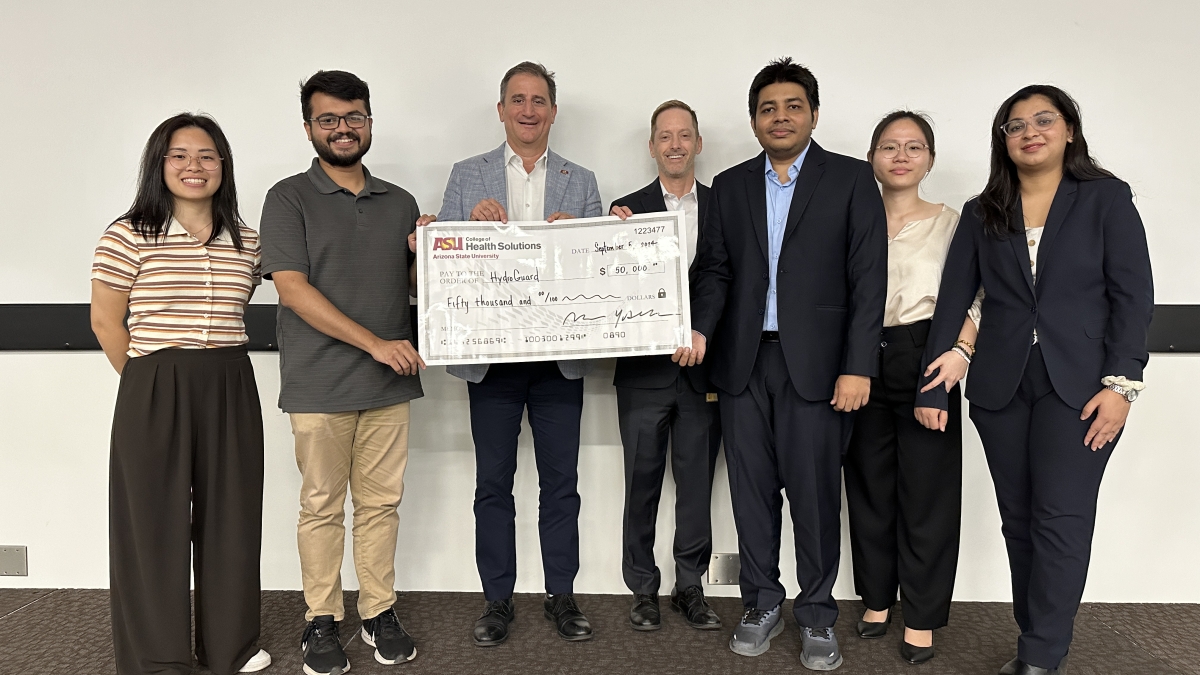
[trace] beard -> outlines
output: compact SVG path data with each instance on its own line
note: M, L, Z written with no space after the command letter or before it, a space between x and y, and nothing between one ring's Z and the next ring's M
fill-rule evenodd
M371 147L370 137L364 142L358 133L351 131L331 135L324 143L314 138L312 144L320 159L332 166L341 167L348 167L356 165ZM348 155L337 153L332 146L332 142L344 137L348 137L359 141L359 147L357 151Z

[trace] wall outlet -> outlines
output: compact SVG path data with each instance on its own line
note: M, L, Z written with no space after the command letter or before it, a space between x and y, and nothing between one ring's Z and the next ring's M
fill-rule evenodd
M739 553L713 553L709 564L707 583L711 585L735 585L739 583L740 567Z
M27 555L27 546L0 546L0 576L28 576Z

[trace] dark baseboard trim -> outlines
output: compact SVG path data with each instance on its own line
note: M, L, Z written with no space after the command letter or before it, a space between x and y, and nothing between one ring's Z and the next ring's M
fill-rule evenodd
M100 350L99 345L90 327L89 304L0 304L0 351ZM1149 331L1148 348L1150 352L1179 353L1200 353L1200 305L1157 305ZM248 348L255 351L276 351L276 305L252 304L247 309L245 318L249 340ZM416 309L413 305L412 323L416 325Z

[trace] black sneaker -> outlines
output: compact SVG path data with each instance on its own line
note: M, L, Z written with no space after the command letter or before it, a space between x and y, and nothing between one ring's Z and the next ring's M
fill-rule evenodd
M374 656L379 663L389 665L410 661L416 657L416 649L413 641L401 625L394 610L390 608L377 616L363 621L361 632L363 641L376 649Z
M350 670L350 664L343 650L338 633L338 624L330 614L316 617L307 624L302 640L302 648L304 652L303 672L307 675L342 675Z

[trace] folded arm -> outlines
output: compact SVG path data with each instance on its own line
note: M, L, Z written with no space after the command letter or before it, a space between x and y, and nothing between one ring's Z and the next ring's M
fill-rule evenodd
M723 313L732 276L732 269L726 248L721 220L720 199L718 192L714 189L710 194L704 220L704 232L699 241L695 262L696 283L691 286L691 305L693 334L691 347L680 347L671 358L681 365L691 366L702 362L706 354L707 341L715 332L717 323Z
M400 375L413 375L426 367L423 361L409 340L385 340L378 337L340 311L317 289L309 283L307 274L294 271L275 271L273 276L281 304L295 312L301 319L320 332L369 353L375 360L391 367Z
M919 380L915 403L916 408L933 408L944 412L948 406L948 387L929 386L940 373L936 362L955 358L963 360L959 355L951 351L955 343L965 332L969 335L975 324L967 314L980 288L980 278L977 237L981 234L981 225L978 218L973 212L974 204L968 203L949 248L941 279L935 312L922 361L922 376Z
M106 356L117 373L121 373L129 358L127 354L130 343L130 336L125 323L129 300L129 293L112 288L103 282L95 279L91 281L91 295L90 316L91 326Z
M868 402L870 390L870 378L877 374L878 363L879 333L882 326L887 289L886 213L870 167L864 163L859 171L851 198L849 214L846 269L849 295L846 338L840 374L835 384L831 405L841 413L856 410Z

